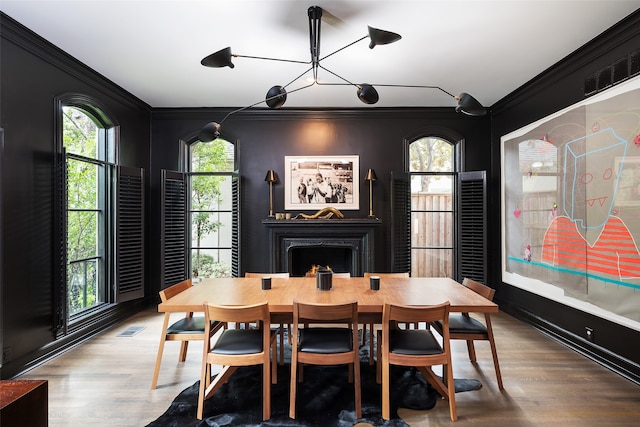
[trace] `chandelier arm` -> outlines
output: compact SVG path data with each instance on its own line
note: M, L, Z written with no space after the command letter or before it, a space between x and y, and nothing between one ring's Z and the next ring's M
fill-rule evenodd
M313 67L307 69L302 73L296 77L290 82L283 86L283 88L286 88L297 80L299 79L307 73L312 70L314 70L314 82L309 85L310 86L314 84L315 84L316 80L315 75L315 67L311 66Z
M305 64L309 64L312 62L310 61L305 61L295 60L276 58L266 57L252 56L246 55L232 54L233 57L244 58L275 61L284 62L294 63Z
M358 87L358 85L353 83L328 69L318 64L319 67L338 78L342 80L350 85ZM317 82L318 85L333 85L330 83L323 83Z
M345 49L369 37L367 36L365 36L348 44L343 47L338 49L331 53L330 53L323 57L318 60L319 61L321 61Z
M439 90L455 99L458 97L454 95L449 92L438 86L413 85L388 84L376 84L372 83L371 85L375 87L387 87L410 88L418 88L435 89Z

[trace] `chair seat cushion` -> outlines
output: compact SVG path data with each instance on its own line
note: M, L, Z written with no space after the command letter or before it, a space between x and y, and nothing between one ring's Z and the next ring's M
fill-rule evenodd
M309 328L300 329L299 340L299 352L328 354L348 352L352 351L353 338L350 330L346 328L330 328L313 327Z
M455 314L449 316L449 329L450 333L474 333L483 334L488 332L485 325L480 322L472 317L465 316L460 314ZM441 323L437 322L439 327L441 328Z
M227 329L222 334L213 347L211 351L213 353L231 355L236 355L258 353L263 352L263 334L262 330L256 329Z
M205 325L205 318L202 316L197 316L195 317L183 318L177 321L170 326L167 330L167 334L200 334L204 333Z
M418 330L414 329L404 330L398 329L390 331L389 340L389 352L397 354L416 355L425 355L438 354L444 351L432 333L427 330Z

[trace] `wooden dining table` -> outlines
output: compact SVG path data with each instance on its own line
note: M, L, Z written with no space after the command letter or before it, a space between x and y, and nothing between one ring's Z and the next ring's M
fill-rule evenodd
M294 299L301 302L333 304L357 301L360 323L380 323L384 304L389 303L401 305L433 305L449 301L451 312L498 312L498 304L488 300L450 278L417 277L405 278L380 278L380 290L370 290L369 279L361 277L339 278L332 278L332 289L327 291L316 289L316 279L307 277L271 278L271 289L263 291L260 278L226 278L204 279L189 289L158 305L158 312L203 312L203 306L205 302L221 305L248 305L267 301L271 315L278 318L278 322L282 322L282 318L292 314Z

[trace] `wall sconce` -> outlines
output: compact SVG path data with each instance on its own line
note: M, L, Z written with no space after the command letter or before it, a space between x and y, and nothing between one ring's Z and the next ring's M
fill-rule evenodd
M373 217L375 216L373 212L372 205L372 185L373 181L376 181L377 179L374 169L369 168L367 173L365 177L365 181L369 181L370 192L369 196L370 200L369 206L370 208L368 217Z
M276 172L273 170L268 170L267 174L265 178L265 181L269 183L269 217L274 217L273 204L273 198L272 187L274 183L277 183L278 179Z

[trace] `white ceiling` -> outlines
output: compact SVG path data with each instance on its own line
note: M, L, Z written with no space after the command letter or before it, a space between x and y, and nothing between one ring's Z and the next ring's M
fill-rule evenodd
M278 0L0 0L0 10L138 97L153 107L241 107L261 102L270 86L288 84L307 69L308 65L240 58L234 58L235 68L211 68L200 65L201 58L229 46L235 54L310 61L307 8L316 4L325 10L321 30L321 58L367 34L367 25L401 34L402 40L370 50L366 39L322 61L321 65L353 83L420 85L439 86L451 93L469 92L485 106L490 106L640 7L640 0L390 0L384 1ZM315 86L290 94L285 107L368 107L358 100L352 86ZM380 88L378 107L421 106L455 106L455 100L435 89ZM319 80L341 82L321 69ZM288 91L307 83L302 80L287 87Z

